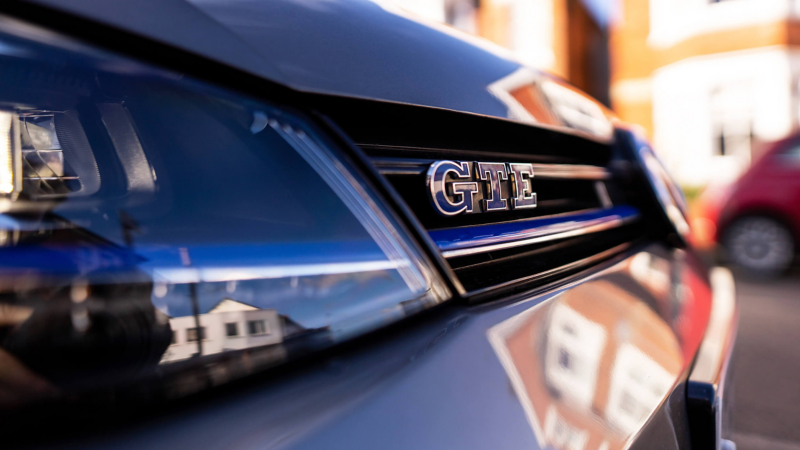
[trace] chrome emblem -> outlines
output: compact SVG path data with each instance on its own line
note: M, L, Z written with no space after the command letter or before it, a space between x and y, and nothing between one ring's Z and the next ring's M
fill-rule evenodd
M463 213L467 214L521 209L536 208L536 193L532 192L531 181L534 175L532 163L505 163L446 161L434 161L427 173L427 185L434 208L442 215L451 216Z

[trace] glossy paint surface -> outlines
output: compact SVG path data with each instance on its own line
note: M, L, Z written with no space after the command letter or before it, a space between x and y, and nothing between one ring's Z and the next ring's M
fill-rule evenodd
M700 342L709 313L711 290L690 255L650 246L574 285L503 306L451 307L417 321L409 321L397 332L382 335L350 351L329 357L277 379L166 417L157 417L120 435L74 442L75 448L100 447L113 442L122 448L275 448L466 448L579 448L588 449L651 448L654 441L662 448L675 448L686 439L686 429L665 417L681 417L680 406L664 404L674 388L682 397L680 387ZM645 438L635 443L633 438L641 432Z
M112 2L93 0L32 0L37 3L92 19L178 47L301 91L357 97L440 108L497 117L575 132L608 141L612 131L606 112L597 102L564 83L514 60L510 53L498 46L438 24L420 20L381 0L273 0L261 2L245 0L123 0Z

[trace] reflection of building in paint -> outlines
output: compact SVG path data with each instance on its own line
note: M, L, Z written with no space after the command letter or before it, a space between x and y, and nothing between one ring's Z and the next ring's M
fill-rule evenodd
M675 382L683 364L682 354L675 334L657 313L619 286L600 279L574 288L549 302L501 323L489 331L489 339L509 376L542 448L601 450L621 449L664 399Z
M558 303L553 308L550 319L550 325L547 330L547 340L544 364L546 380L549 386L557 390L560 395L580 408L587 409L591 407L595 392L596 383L601 355L606 344L606 332L602 326L585 318L576 311L563 303Z
M577 428L562 416L558 412L555 406L551 405L547 411L543 428L546 441L552 446L558 448L568 450L582 450L585 448L589 435L587 430Z
M285 333L282 319L274 309L261 309L230 299L224 299L208 312L199 316L200 330L196 328L195 316L185 316L168 319L174 335L172 343L162 358L162 362L171 362L190 358L197 353L198 346L197 339L201 339L203 355L215 354L230 350L237 350L283 343Z
M609 63L607 26L611 13L596 6L599 2L587 0L389 0L394 4L425 18L446 23L460 30L475 34L507 48L522 62L528 66L546 70L562 77L604 103L608 104Z
M611 381L605 413L610 424L628 434L635 432L640 425L658 405L666 395L675 380L675 375L669 372L649 356L633 345L625 343L618 348L611 375Z
M664 258L644 252L640 252L630 259L629 263L629 271L634 279L649 291L655 298L663 298L669 295L670 283L670 262Z

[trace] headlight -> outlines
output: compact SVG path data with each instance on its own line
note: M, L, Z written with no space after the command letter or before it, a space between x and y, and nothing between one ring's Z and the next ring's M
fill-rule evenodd
M18 363L19 372L37 381L13 394L25 398L46 392L63 394L88 389L104 389L145 378L164 382L170 396L186 393L272 366L303 350L316 349L377 328L447 299L451 294L398 221L331 142L300 113L280 105L262 103L176 74L160 71L59 38L6 19L0 38L0 352ZM189 370L204 376L183 376Z
M638 150L640 161L649 182L668 220L679 234L684 237L688 234L690 230L687 220L687 207L683 193L668 173L664 165L651 148L646 144L642 143Z

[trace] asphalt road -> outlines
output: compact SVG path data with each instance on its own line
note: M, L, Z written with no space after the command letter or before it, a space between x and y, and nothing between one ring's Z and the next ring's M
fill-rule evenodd
M800 450L800 271L780 279L768 281L754 281L737 277L737 293L740 310L739 328L733 363L733 420L734 438L739 450L790 450Z

